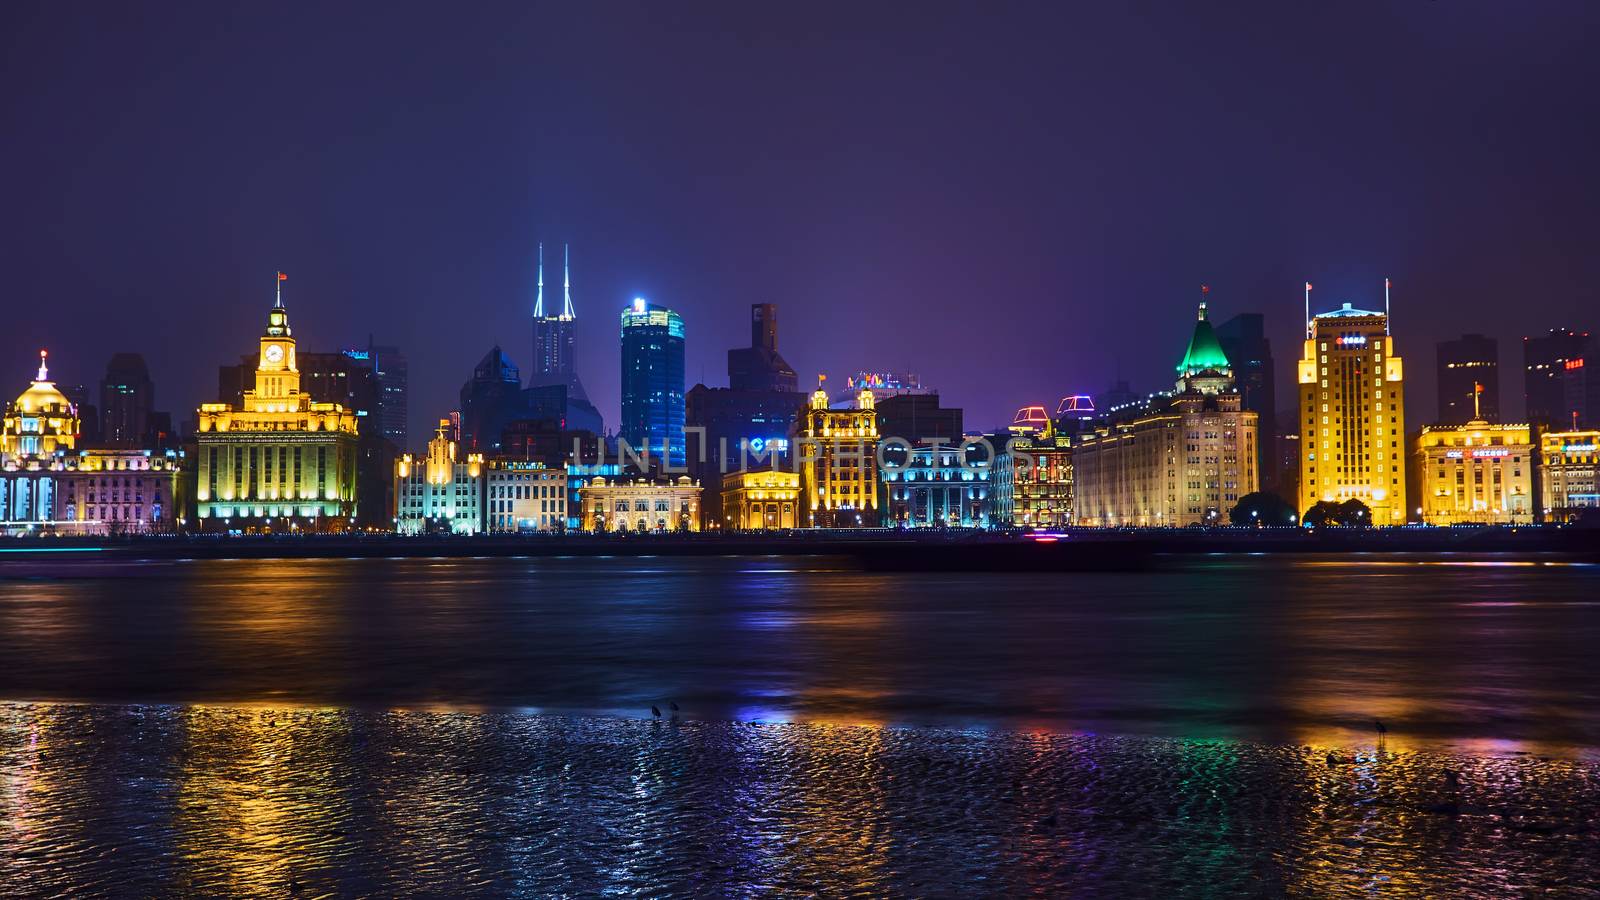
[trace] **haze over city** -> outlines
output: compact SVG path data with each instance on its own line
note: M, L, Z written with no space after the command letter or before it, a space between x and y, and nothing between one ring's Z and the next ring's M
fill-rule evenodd
M726 350L745 345L749 303L780 304L782 350L806 383L863 369L912 370L980 428L1005 424L1016 408L1128 379L1137 390L1160 390L1186 339L1200 283L1211 284L1214 315L1264 311L1283 382L1298 350L1301 282L1314 282L1316 306L1377 303L1385 276L1395 280L1395 331L1421 418L1432 417L1432 342L1472 330L1500 338L1509 417L1519 413L1519 337L1578 322L1600 283L1592 94L1600 64L1584 45L1597 20L1593 4L1542 4L1539 17L1505 17L1503 4L1197 5L1188 9L1059 4L872 6L481 5L444 12L432 5L223 7L177 3L101 9L17 2L0 10L9 81L3 100L8 307L20 311L0 339L13 386L27 379L43 346L63 382L94 383L115 350L144 352L163 407L180 419L214 395L215 369L251 351L278 269L305 349L394 343L411 358L411 433L425 435L492 344L527 369L535 243L572 244L580 374L610 428L618 421L617 313L635 295L676 308L687 322L687 383L722 384Z

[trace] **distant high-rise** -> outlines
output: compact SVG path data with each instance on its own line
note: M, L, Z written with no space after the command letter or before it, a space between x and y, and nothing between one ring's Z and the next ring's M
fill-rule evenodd
M1298 364L1300 452L1300 514L1320 501L1358 500L1369 508L1373 525L1402 525L1407 520L1403 369L1388 330L1388 313L1358 309L1345 302L1341 308L1309 318L1303 355Z
M524 415L525 399L521 384L520 371L497 344L478 362L471 379L462 386L459 394L461 407L459 441L465 450L476 452L497 450L502 432L507 424Z
M547 314L544 307L542 248L540 243L538 251L536 297L533 313L533 357L528 387L540 387L556 384L566 385L569 399L587 402L587 397L575 370L575 315L570 286L570 248L564 248L563 304L560 314Z
M653 460L665 460L675 467L685 462L685 398L684 393L685 335L682 317L675 311L637 299L621 313L621 437L637 450L648 449Z
M1566 365L1568 361L1583 357L1585 345L1589 337L1588 332L1574 332L1566 328L1558 328L1541 337L1524 337L1524 391L1528 418L1531 423L1561 428L1570 427L1571 416L1564 399Z
M1501 414L1497 340L1480 334L1466 334L1457 339L1438 342L1436 350L1437 380L1437 423L1449 425L1463 425L1476 419L1498 424Z
M134 448L144 446L149 436L154 389L145 360L139 353L123 352L114 355L109 362L100 385L100 442L112 448Z
M1264 316L1260 313L1242 313L1234 316L1216 328L1215 333L1231 364L1236 385L1241 395L1243 409L1257 412L1258 479L1261 485L1273 485L1279 476L1275 448L1277 431L1274 365L1269 342L1264 329Z
M366 353L378 385L378 418L382 436L399 448L406 448L408 436L408 360L399 348L391 345L375 345L370 336Z
M752 304L751 347L728 350L728 370L731 390L740 391L777 391L791 393L798 393L798 375L777 351L777 313L775 304Z

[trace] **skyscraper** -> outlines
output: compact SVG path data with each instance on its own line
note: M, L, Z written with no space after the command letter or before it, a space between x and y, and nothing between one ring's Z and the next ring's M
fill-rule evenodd
M751 331L751 347L728 350L728 369L731 389L738 391L774 391L790 393L798 393L798 375L777 351L777 313L775 304L753 304L752 308Z
M566 385L569 398L587 403L587 397L575 370L575 316L570 287L570 248L564 248L563 302L561 312L553 315L546 314L543 295L542 243L538 249L536 296L533 314L533 357L528 387L540 387L556 384Z
M653 460L665 460L674 467L683 465L685 460L685 399L684 394L685 336L683 320L678 313L638 298L621 313L621 437L641 453L647 448Z
M114 354L109 362L100 385L100 441L109 447L132 448L145 446L150 432L150 418L153 407L154 386L142 355L128 352Z
M1497 340L1480 334L1466 334L1457 339L1439 342L1436 346L1437 384L1437 423L1449 425L1463 425L1476 419L1498 424L1501 414Z
M1589 337L1588 332L1574 332L1566 328L1557 328L1540 337L1524 337L1524 390L1528 420L1533 424L1565 428L1571 426L1571 415L1565 408L1565 382L1566 362L1584 356L1584 347Z
M1340 308L1308 318L1302 358L1298 365L1301 466L1299 510L1302 514L1319 501L1359 500L1369 508L1374 525L1398 525L1406 523L1406 466L1402 359L1395 354L1388 313L1356 309L1350 302ZM1311 285L1307 284L1308 310Z
M1276 484L1278 471L1275 449L1277 429L1274 364L1261 313L1240 313L1217 327L1215 334L1230 362L1236 385L1241 395L1243 409L1257 412L1258 478L1263 486Z

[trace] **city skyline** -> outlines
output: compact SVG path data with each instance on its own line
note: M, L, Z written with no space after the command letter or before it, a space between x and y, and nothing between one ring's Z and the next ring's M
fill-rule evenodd
M1263 312L1284 385L1299 282L1311 280L1327 303L1371 304L1384 277L1394 278L1397 329L1417 351L1474 330L1500 339L1503 372L1515 370L1515 339L1580 322L1597 282L1591 137L1571 115L1600 64L1581 51L1589 9L1560 6L1508 26L1492 5L1414 5L1365 11L1258 9L1221 16L1197 10L1160 25L1126 10L1023 9L979 19L936 8L909 22L884 10L857 11L848 30L799 27L802 13L691 10L666 41L644 7L601 18L592 11L536 7L457 19L435 37L428 79L390 55L352 72L339 39L352 12L228 12L178 6L81 22L62 9L16 5L5 10L13 70L38 88L7 99L8 163L34 176L16 185L4 239L13 252L8 289L31 311L0 339L5 358L27 359L45 345L76 381L92 382L115 351L144 353L167 409L193 409L238 337L252 335L263 270L288 270L294 307L322 351L375 341L403 348L414 371L410 427L419 445L475 360L497 342L525 372L537 244L572 244L579 370L608 423L618 419L612 316L636 295L680 311L691 326L685 381L717 386L726 350L743 345L743 311L757 301L785 308L785 354L806 384L818 371L915 370L978 427L1003 424L1017 407L1102 390L1119 376L1148 392L1202 281L1228 310ZM399 13L362 28L389 47L425 40L420 22ZM1432 366L1417 366L1413 400L1434 396ZM939 65L931 49L962 46L964 66ZM975 319L1001 352L969 345ZM1522 397L1508 380L1504 416L1518 418ZM1535 50L1540 65L1497 66ZM85 141L85 121L108 123Z

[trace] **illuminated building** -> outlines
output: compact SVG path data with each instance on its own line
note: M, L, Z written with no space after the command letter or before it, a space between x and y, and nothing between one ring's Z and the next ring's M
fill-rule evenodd
M90 449L67 455L59 464L58 504L55 515L57 531L95 535L115 535L175 532L183 524L180 520L183 504L182 456L173 450L159 452L148 449Z
M1216 326L1216 336L1229 360L1241 398L1241 408L1257 413L1257 470L1260 483L1269 485L1277 481L1279 468L1274 450L1277 431L1274 362L1264 326L1264 316L1259 313L1241 313Z
M1001 493L1001 481L1008 481L1005 499L997 499L993 514L995 524L1047 529L1067 526L1073 523L1073 466L1072 439L1049 425L1044 428L1020 433L1012 432L1005 444L996 445L1006 464L1004 473L997 458L995 471L996 493Z
M602 477L594 477L580 490L583 526L587 531L610 532L632 531L637 532L700 531L700 486L686 475L671 481L659 482L646 479L608 481Z
M1600 507L1600 430L1548 432L1541 435L1541 504L1544 522L1563 522L1578 516L1585 510Z
M6 410L0 437L0 531L11 533L33 530L94 535L116 535L175 531L180 524L182 458L177 452L138 448L79 449L76 406L50 382L43 352L36 380Z
M62 459L76 447L80 425L76 406L49 379L46 351L41 351L36 379L6 409L0 424L0 521L6 531L11 532L44 526L55 520L61 480L57 470Z
M1301 448L1298 508L1302 514L1317 502L1358 500L1369 508L1373 525L1401 525L1407 520L1403 369L1401 358L1395 354L1388 313L1363 310L1344 302L1341 308L1308 319L1303 354L1298 366Z
M882 474L885 490L886 525L904 528L950 527L982 528L990 525L991 460L987 449L980 445L946 444L914 445L910 450L892 457L886 452Z
M1477 419L1493 422L1500 419L1500 375L1498 365L1498 341L1480 334L1466 334L1457 339L1439 342L1436 346L1437 423L1448 425L1463 425Z
M827 393L819 385L802 416L797 431L797 447L802 501L801 514L803 526L836 528L875 527L879 525L877 496L878 478L877 454L879 442L874 392L866 386L858 390L855 408L831 409Z
M1572 418L1566 404L1565 391L1566 364L1571 360L1583 357L1590 337L1589 332L1574 332L1566 328L1550 329L1549 334L1539 337L1523 337L1524 366L1524 391L1527 411L1531 424L1565 428L1570 427Z
M487 531L494 532L564 531L567 527L567 474L564 467L546 467L543 463L516 460L492 459L487 462L485 514Z
M75 448L79 433L79 423L76 406L56 386L48 377L47 352L41 350L37 376L30 386L7 407L0 430L0 454L10 457L43 457Z
M1534 476L1536 453L1529 424L1496 425L1477 418L1463 425L1426 425L1416 440L1415 453L1422 520L1429 525L1480 524L1533 524L1535 512Z
M566 385L570 399L588 402L586 393L576 372L575 313L571 292L570 265L570 247L564 244L563 283L563 300L560 314L547 314L544 307L542 243L538 246L536 297L533 312L533 358L528 386L539 387L554 384Z
M1125 421L1116 421L1080 436L1071 450L1072 514L1079 524L1106 527L1172 527L1221 523L1240 497L1257 489L1257 413L1243 409L1229 361L1207 319L1207 303L1202 299L1196 324L1185 355L1177 367L1178 379L1174 395L1151 400L1148 408Z
M637 299L621 313L621 438L641 453L647 450L652 460L663 461L674 467L682 467L685 461L685 413L684 380L685 336L683 320L677 312Z
M722 480L722 520L724 528L730 530L761 530L792 529L799 526L798 500L799 496L799 473L770 469L761 471L741 471L727 473Z
M239 406L224 402L202 404L198 412L196 440L198 454L196 499L202 530L294 530L339 531L349 528L356 511L356 479L358 428L356 413L337 402L318 402L301 390L295 343L279 293L260 339L254 389L244 392Z
M798 394L798 380L795 371L777 351L777 313L775 304L752 304L751 347L728 350L728 369L731 388L736 391L753 391Z
M601 452L595 452L595 462L586 462L587 455L579 455L567 463L565 467L567 479L567 529L580 529L584 527L582 497L582 489L595 479L614 479L622 476L622 466L616 462L605 462ZM603 451L603 444L598 449Z
M403 534L437 533L476 534L484 529L485 466L483 454L469 453L458 459L458 444L449 437L450 425L448 420L440 420L433 439L429 442L427 456L420 461L409 454L402 455L395 463L396 532Z
M296 348L295 361L301 394L314 403L334 403L355 416L357 429L356 494L357 525L368 529L387 530L391 527L393 466L401 448L386 437L384 404L392 399L380 376L371 351L349 349L333 352L302 351ZM261 360L259 352L241 356L239 364L218 367L218 399L242 407L245 393L252 388Z

